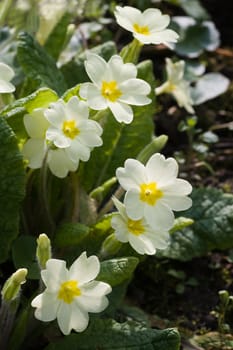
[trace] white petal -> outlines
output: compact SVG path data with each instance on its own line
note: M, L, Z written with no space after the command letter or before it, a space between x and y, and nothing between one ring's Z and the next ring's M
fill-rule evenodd
M135 65L131 63L127 63L125 64L122 59L119 55L115 55L111 57L108 63L109 69L111 72L113 80L117 81L118 85L119 84L123 81L134 78L136 78L137 73L137 69Z
M173 82L175 84L183 79L185 66L185 61L181 60L177 62L173 63L171 59L167 58L166 59L166 68L168 79L169 80Z
M129 190L126 194L124 199L124 203L126 208L126 212L129 218L134 220L138 220L142 218L144 214L144 210L145 204L139 198L139 193L134 191L135 190Z
M140 254L146 254L151 255L155 254L155 249L152 242L148 239L147 239L145 235L141 234L143 235L136 236L134 235L130 235L129 242L132 247Z
M64 119L66 119L65 107L65 103L62 99L50 104L50 107L45 110L44 113L45 116L49 122L50 123L54 126L58 128L59 128L62 126Z
M192 186L191 185L188 181L181 179L177 178L179 179L175 179L172 183L167 185L163 188L163 186L161 186L161 190L162 188L166 194L167 195L172 195L179 196L186 195L190 194L192 190Z
M95 147L100 146L104 143L103 142L100 136L102 134L102 130L101 126L97 123L96 124L92 124L88 125L84 129L80 130L80 134L78 136L79 141L83 144L88 146L89 147ZM90 120L89 122L93 123L95 122Z
M151 103L151 99L147 97L142 95L138 95L134 94L135 95L128 94L124 94L119 98L119 102L125 103L127 104L140 106L147 105Z
M122 91L122 95L119 97L119 101L129 104L138 105L145 105L150 103L151 101L152 100L145 96L150 93L151 89L150 85L146 82L144 80L138 79L127 79L129 80L125 81L119 85L119 89Z
M87 328L89 320L89 316L88 315L83 309L79 308L77 304L74 302L70 304L65 303L61 303L57 314L57 319L60 330L61 329L62 333L66 335L70 334L71 330L74 329L78 332L82 332L83 331Z
M120 184L126 191L132 188L139 189L140 184L145 183L147 182L147 178L145 169L144 165L137 160L133 159L127 159L124 164L124 168L122 167L117 168L116 173L117 178Z
M141 20L145 23L143 24L146 25L149 27L150 31L160 31L164 29L169 25L170 21L170 17L167 15L162 15L161 11L157 9L149 8L145 10L142 15L143 19Z
M160 229L164 230L168 230L173 226L174 222L174 215L172 211L168 206L164 204L159 200L156 204L155 206L146 205L144 208L144 214L145 218L150 226L157 231Z
M31 304L32 306L37 308L35 312L35 317L40 320L45 322L49 322L55 319L57 315L57 311L59 306L60 301L57 299L57 295L52 293L49 293L45 291L45 292L39 295L32 300Z
M82 305L83 309L84 309L88 312L96 313L101 312L107 307L109 303L107 298L103 296L103 297L100 298L96 297L90 297L83 295L78 298L77 297L76 303Z
M81 85L79 93L81 97L87 99L87 102L90 107L91 108L95 110L100 110L105 109L108 107L105 99L101 94L100 90L97 87L90 83L86 83Z
M184 196L167 196L167 195L161 199L162 202L166 204L172 209L176 211L180 211L185 210L191 207L192 205L192 199L188 197Z
M48 292L55 293L59 290L61 282L66 281L68 278L68 271L66 268L66 262L62 260L56 259L49 259L46 264L46 269L42 270L41 272L41 276L43 281L47 288Z
M158 249L163 249L167 248L168 245L170 240L170 234L166 231L162 231L156 231L147 233L147 237L152 241L155 248Z
M44 139L31 139L27 140L23 147L22 152L23 155L29 162L28 166L33 169L36 169L41 167L46 153L47 148L46 143Z
M175 159L173 158L169 158L165 159L165 158L162 154L156 153L149 159L146 165L146 169L149 181L155 181L158 185L159 188L161 188L169 183L175 181L173 180L177 177L178 171L178 165Z
M9 81L13 78L15 74L12 68L6 64L2 62L0 62L0 75L1 79L5 81Z
M9 82L2 79L0 79L0 93L10 93L15 91L15 86Z
M82 286L81 291L82 291L82 295L84 295L87 297L97 297L99 298L110 293L112 290L111 286L108 284L104 282L98 281L91 281Z
M184 81L181 81L172 92L172 94L180 107L184 107L189 113L194 113L194 110L192 106L193 102L191 98L189 84Z
M69 148L66 148L65 151L68 157L69 158L70 158L72 162L77 162L79 159L83 161L88 161L90 157L90 148L89 148L81 143L80 143L78 139L77 140L73 140Z
M92 53L88 53L87 55L87 59L84 64L85 64L85 68L88 75L92 82L93 81L99 87L107 69L107 64L105 60L101 57L97 55Z
M127 226L127 221L128 219L126 215L125 208L124 209L124 216L121 215L120 212L114 214L111 220L111 225L114 230L115 238L121 242L124 243L128 242L129 236L129 234ZM123 204L122 206L124 207Z
M129 31L133 32L134 31L133 26L134 23L138 23L141 17L141 11L135 8L129 6L119 7L121 6L116 6L116 10L115 10L114 14L116 18L117 23L122 27Z
M62 178L66 177L69 171L76 171L78 167L79 162L78 158L76 162L73 162L67 155L64 149L57 149L55 150L50 150L48 156L48 164L51 171L54 175L60 178Z
M115 118L118 122L123 122L127 124L131 123L133 119L133 112L131 108L131 107L126 104L120 102L116 102L112 103L113 102L108 102L108 105L113 114Z
M66 115L67 119L71 120L75 120L77 121L81 119L87 120L87 119L89 115L89 111L87 103L77 98L79 97L76 96L72 96L67 103L66 108Z
M169 43L176 43L179 37L179 35L174 31L169 29L165 29L165 30L154 32L153 33L149 35L135 34L134 35L138 40L146 44L163 44L169 46Z
M129 93L133 94L135 93L138 95L146 95L150 93L151 89L150 85L145 81L144 80L135 78L136 79L129 79L123 82L119 85L120 90L124 93Z
M56 127L52 126L48 128L48 129L46 132L46 139L52 141L56 147L61 148L65 148L70 146L71 144L71 139L63 134L62 130L61 130Z
M170 82L166 81L166 82L159 86L160 87L155 88L155 94L158 95L169 92L170 94Z
M44 115L44 110L43 108L39 108L34 110L31 114L26 114L23 119L24 123L24 125L29 136L33 138L45 138L45 133L50 124Z
M100 264L99 259L95 256L91 256L87 258L86 253L87 252L83 252L74 262L71 266L70 269L70 279L73 279L78 280L79 284L81 285L92 280L98 275L100 268Z

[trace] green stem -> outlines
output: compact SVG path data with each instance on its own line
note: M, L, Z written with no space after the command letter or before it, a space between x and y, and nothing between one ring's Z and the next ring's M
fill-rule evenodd
M49 225L50 225L52 234L53 234L55 226L52 218L49 206L48 199L47 177L48 171L47 162L47 158L49 150L49 147L44 157L40 173L40 178L41 196L41 200L45 210L45 214L46 214Z
M10 334L13 327L15 316L18 306L18 300L15 300L11 302L8 302L4 300L2 300L2 304L0 310L0 349L3 350L7 350L7 346Z
M79 221L80 202L79 184L79 179L76 172L71 172L70 175L72 184L73 200L73 204L71 220L72 222L76 222Z
M112 197L104 206L100 211L98 214L98 218L96 219L101 219L102 217L103 216L108 213L112 210L114 205L112 199ZM125 192L123 188L122 187L118 187L118 188L115 192L113 196L117 198L118 199L120 199L124 193Z
M132 63L137 64L138 60L143 44L141 43L136 39L134 39L131 43L124 47L123 48L120 53L120 55L125 63Z
M12 4L12 1L14 0L5 0L5 1L3 0L3 3L1 4L0 11L0 26L4 26L6 17L7 17L9 10Z

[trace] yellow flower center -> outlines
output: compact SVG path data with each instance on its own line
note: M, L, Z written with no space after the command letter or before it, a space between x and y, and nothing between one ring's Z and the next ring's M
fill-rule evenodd
M163 196L163 192L161 190L157 189L157 184L154 182L150 183L140 184L140 199L150 205L155 205L156 201L162 197Z
M167 90L168 93L170 93L174 91L174 89L175 91L177 87L176 86L176 85L171 82L169 82L169 83L166 90Z
M131 233L137 236L143 233L145 230L142 224L142 220L134 220L128 219L127 225L128 229L130 232Z
M141 26L136 23L133 25L134 30L137 32L137 33L145 35L150 35L149 27L147 26Z
M75 120L67 120L63 122L62 130L65 135L66 136L72 139L74 139L80 132L81 131L77 128Z
M118 89L117 84L117 82L113 80L114 81L108 81L110 82L103 81L102 84L101 92L103 97L104 97L112 102L115 102L122 94L122 92Z
M70 281L63 282L60 287L58 294L58 298L68 304L72 303L75 297L80 296L81 294L81 290L76 286L78 286L78 282L75 280L68 280Z

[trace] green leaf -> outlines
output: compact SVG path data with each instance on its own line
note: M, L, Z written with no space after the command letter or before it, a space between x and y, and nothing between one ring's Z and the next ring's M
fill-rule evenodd
M57 68L56 63L52 57L47 53L45 49L38 44L29 34L24 32L19 34L18 39L19 40L17 56L19 62L25 74L29 77L37 81L39 81L41 85L49 87L54 90L60 95L64 92L67 88L64 78L60 70Z
M135 107L134 110L134 118L131 124L127 125L117 122L112 115L110 111L106 111L104 129L102 137L103 141L103 146L93 149L90 160L83 165L83 178L82 180L87 191L89 191L97 187L115 175L116 168L123 165L124 161L128 158L135 158L146 145L151 142L154 131L154 126L152 118L154 111L154 96L153 89L154 85L153 66L151 61L144 61L138 65L138 78L141 78L147 81L152 87L151 97L152 101L150 105Z
M22 157L19 151L16 138L12 130L4 119L5 118L0 117L0 165L1 163L0 172L0 230L0 263L6 260L13 240L17 237L19 229L19 214L20 206L24 196L25 184L25 175Z
M46 108L51 102L55 102L58 98L58 95L52 90L48 88L41 88L30 95L24 98L22 98L9 105L1 112L3 116L7 119L7 121L16 134L20 138L26 138L27 136L23 123L23 118L26 113L31 113L34 109L39 108Z
M69 266L83 251L87 251L89 255L95 254L96 255L98 251L100 251L103 242L106 237L112 232L111 221L111 215L107 215L101 219L101 220L91 227L88 234L81 234L75 238L78 240L80 237L80 239L77 245L73 246L74 245L64 247L64 252L66 260ZM55 238L56 245L58 243Z
M28 269L28 273L27 278L30 279L39 279L40 274L38 265L36 259L36 240L34 237L30 236L23 235L19 237L18 237L13 244L12 249L12 256L14 264L16 269L21 268L26 268Z
M177 31L180 36L179 42L173 46L175 50L179 55L184 56L191 58L198 57L204 50L211 51L215 50L220 44L219 33L214 23L210 21L206 21L198 23L194 18L186 16L175 16L172 20L172 28Z
M56 232L56 233L54 241L55 246L63 248L61 247L73 246L78 244L89 234L90 228L80 223L66 223L62 225L61 225Z
M195 106L201 104L222 94L228 89L230 82L230 80L223 75L219 73L208 73L198 79L194 87L191 88L191 96Z
M108 320L94 319L85 332L78 334L72 334L64 338L59 342L48 345L45 350L91 350L89 349L96 350L100 349L103 350L178 350L180 345L180 338L178 332L174 329L157 330L148 328L136 322L130 321L123 323L118 323L113 320Z
M168 248L159 252L159 256L167 257L183 261L191 260L192 258L201 256L208 253L210 251L216 249L220 250L231 249L233 245L233 195L229 194L225 194L220 190L209 188L194 189L192 196L194 206L185 212L186 215L194 220L194 224L191 226L179 231L174 232L171 236L171 242Z
M85 54L82 54L77 56L77 57L61 67L61 71L62 71L66 80L68 87L70 88L80 83L86 82L90 80L87 74L84 66L84 62L86 58ZM106 60L108 61L110 59L112 55L116 54L117 52L116 46L114 42L109 41L94 48L90 50L92 52L97 54L101 56Z
M205 9L201 4L199 0L179 0L179 4L184 11L190 16L199 20L204 20L209 19L209 15Z
M57 60L62 50L66 40L67 30L67 28L70 22L70 14L66 13L65 13L55 27L52 32L49 36L44 46L47 52L56 60Z
M115 286L130 278L132 278L131 277L139 262L139 259L138 259L134 257L127 257L123 258L119 258L108 260L101 262L101 267L99 275L97 277L98 280L108 283L112 286Z

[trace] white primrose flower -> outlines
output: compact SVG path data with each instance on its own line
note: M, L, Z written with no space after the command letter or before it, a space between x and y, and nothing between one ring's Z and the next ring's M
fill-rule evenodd
M164 230L154 229L146 222L145 217L138 220L133 220L129 218L126 212L125 206L119 201L115 198L113 198L113 202L118 210L118 212L114 214L111 221L111 225L115 231L115 236L117 240L124 243L128 242L133 248L136 251L140 254L145 254L152 255L156 253L156 249L164 249L168 246L170 236L168 231Z
M176 43L178 39L178 34L174 31L170 29L166 29L170 23L170 19L169 15L163 15L159 9L151 8L147 9L143 12L135 8L128 6L120 7L122 6L116 6L115 14L116 20L119 25L133 34L134 38L143 44L163 44L169 47L171 43Z
M69 270L66 267L66 261L55 259L49 259L46 264L46 269L41 271L41 276L46 288L44 292L33 299L31 305L36 308L35 313L35 317L41 321L48 322L57 319L58 324L63 334L68 335L72 329L78 332L82 332L87 328L89 320L88 312L97 313L102 312L108 305L108 300L105 296L111 292L111 288L109 284L95 280L100 270L100 262L96 256L91 256L87 258L85 251L74 261Z
M47 152L47 162L50 169L53 174L58 177L62 178L68 175L68 171L76 171L79 163L79 159L75 162L68 158L64 150L62 149L55 149L46 139L46 132L50 124L47 120L44 115L45 108L38 108L31 112L31 114L26 114L24 117L24 122L25 128L27 132L30 137L26 142L23 147L22 152L24 156L28 161L28 166L33 169L41 168L45 157Z
M88 119L89 115L89 110L86 102L79 100L75 95L66 103L62 100L52 103L48 109L42 108L36 109L30 114L24 115L24 124L27 132L30 137L24 145L22 151L25 158L29 160L29 167L35 169L40 168L47 153L47 163L52 173L56 176L62 178L66 177L69 171L76 171L80 160L85 161L89 159L92 148L103 144L101 139L102 129L100 125L96 122Z
M144 216L149 225L156 230L162 229L167 230L173 226L174 220L174 215L172 210L179 211L187 209L191 206L192 200L187 195L192 191L192 186L185 180L177 178L178 168L178 164L174 158L165 159L163 155L157 153L150 158L145 166L137 160L131 159L127 159L125 163L125 168L121 167L116 170L116 175L121 186L126 190L126 194L124 200L127 215L133 220L141 220Z
M10 68L7 64L0 62L0 93L10 93L15 91L15 87L10 81L14 76L15 75L14 72L11 67Z
M101 126L95 121L88 119L89 115L89 110L86 102L79 100L77 96L73 96L66 104L62 99L50 104L50 108L46 109L44 113L50 125L46 132L46 139L50 141L58 148L64 150L68 158L74 163L79 160L88 161L90 156L90 153L93 147L102 146L102 141L101 137L102 131Z
M137 105L139 106L148 104L152 101L146 96L150 93L151 89L150 85L142 79L136 79L137 69L135 65L131 63L124 63L121 57L117 55L112 56L107 63L102 57L92 53L88 53L85 65L86 70L89 77L93 83L85 83L81 85L79 94L82 98L86 99L90 107L95 110L103 110L109 107L118 122L131 123L133 119L133 113L132 108L128 105Z
M180 107L184 107L189 113L194 113L194 110L192 106L193 102L191 96L190 86L190 82L184 79L184 73L185 63L183 60L173 63L171 59L166 58L166 63L167 81L160 86L155 89L155 94L159 95L163 93L168 93L172 94L175 99Z

